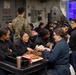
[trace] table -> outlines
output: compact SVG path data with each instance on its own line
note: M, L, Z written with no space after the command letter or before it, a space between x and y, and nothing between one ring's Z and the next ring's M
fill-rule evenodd
M12 73L18 75L25 75L30 74L34 72L38 71L46 67L44 66L47 66L48 60L43 60L37 63L32 64L28 66L22 66L22 68L20 69L17 68L15 63L14 63L7 61L0 61L0 68Z

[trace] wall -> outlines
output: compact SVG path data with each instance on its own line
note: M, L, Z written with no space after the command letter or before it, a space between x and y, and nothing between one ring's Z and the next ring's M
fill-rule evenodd
M47 24L48 20L48 16L50 18L49 21L51 20L51 17L53 22L54 20L53 19L58 19L59 21L61 13L60 8L60 3L59 2L61 1L57 0L48 0L48 1L44 3L40 3L40 0L0 0L0 12L1 10L0 15L0 24L3 26L7 26L7 22L8 22L13 19L17 16L17 8L21 6L24 6L22 7L26 8L26 12L25 17L28 21L29 23L33 23L36 28L38 26L40 22L42 22L46 24ZM4 1L10 1L10 6L9 10L7 9L6 8L7 12L10 11L9 13L5 14L6 10L4 13L5 8L4 10ZM52 9L53 8L55 8L53 6L59 7L57 8L60 9L55 11L58 12L55 16L53 11L52 14L51 12L51 16L47 14L50 14L50 13ZM42 17L42 20L38 20L38 19Z
M0 3L0 22L1 26L7 26L7 23L11 21L15 16L15 11L14 13L15 9L15 6L13 1L11 0L12 1L8 1L8 4L5 0L1 0ZM7 5L8 5L8 6L7 7ZM11 10L11 8L12 8L12 9ZM13 15L12 16L12 14L13 14Z
M21 1L23 0L0 0L0 24L3 26L7 26L8 22L12 21L17 15L17 8L22 7L24 7L25 9L26 5L26 1L25 0Z
M26 0L26 17L29 22L30 23L31 23L31 19L34 19L35 18L35 22L33 22L34 26L37 27L40 22L42 22L46 24L47 24L48 20L48 12L49 14L52 9L54 5L55 6L58 7L58 11L56 11L57 13L55 16L53 15L54 12L52 12L52 18L54 17L56 20L57 19L60 20L61 13L60 8L60 1L58 0L48 0L48 1L44 3L40 3L40 1L38 0ZM37 12L35 16L34 14L34 17L32 17L31 12L31 10L35 10L39 12L40 10L41 12L41 14L37 14ZM42 18L42 20L40 21L38 21L38 16L41 16ZM30 13L30 16L28 16L28 13ZM55 17L56 15L56 17L58 18L55 18ZM32 12L34 13L36 12ZM52 20L52 21L53 21L54 20Z

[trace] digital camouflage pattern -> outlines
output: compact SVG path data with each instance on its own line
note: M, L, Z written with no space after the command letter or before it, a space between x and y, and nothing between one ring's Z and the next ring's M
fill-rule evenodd
M12 21L12 28L11 29L14 33L14 40L18 39L20 36L20 32L23 31L28 33L30 37L31 33L31 29L30 26L26 20L26 19L22 17L23 18L17 17Z

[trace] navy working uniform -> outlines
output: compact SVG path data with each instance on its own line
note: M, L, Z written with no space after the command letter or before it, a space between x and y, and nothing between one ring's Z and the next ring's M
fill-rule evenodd
M56 44L54 48L51 52L49 52L46 50L43 51L43 55L45 59L47 59L51 62L53 62L54 66L53 64L53 69L51 69L47 70L47 74L58 75L69 75L70 72L69 67L70 67L69 64L69 47L64 39L63 39L58 42Z

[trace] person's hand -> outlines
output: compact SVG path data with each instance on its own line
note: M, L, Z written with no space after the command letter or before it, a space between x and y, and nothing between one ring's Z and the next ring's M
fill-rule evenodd
M54 44L50 42L49 42L45 45L48 47L51 47L49 46Z
M8 49L10 53L11 52L12 54L12 49Z
M51 49L46 47L44 48L48 51L51 51Z
M33 52L34 50L28 47L27 48L27 49L29 52Z
M35 48L35 50L38 50L38 45L36 45Z
M45 49L46 48L42 45L41 45L39 46L38 47L38 51L44 51Z

